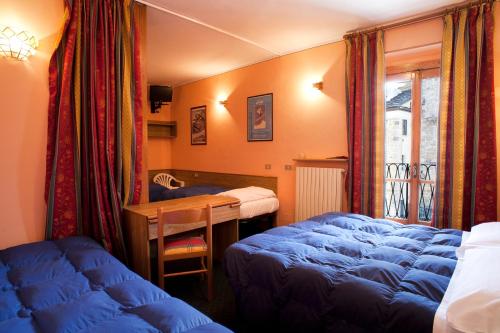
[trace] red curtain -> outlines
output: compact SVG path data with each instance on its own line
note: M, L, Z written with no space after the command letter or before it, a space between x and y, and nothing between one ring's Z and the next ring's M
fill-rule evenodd
M57 239L74 235L88 235L99 241L110 251L122 258L126 257L121 225L122 206L126 204L138 203L141 189L142 141L142 107L139 41L139 34L135 22L133 4L130 0L75 0L64 3L68 19L59 45L50 62L49 84L50 92L48 137L46 165L47 239Z
M384 196L384 111L384 84L385 78L383 36L383 31L349 36L346 40L347 51L346 66L347 116L348 124L349 162L347 184L348 188L349 210L353 212L379 218L384 216L383 200Z
M497 220L497 171L494 80L493 36L494 32L492 3L485 3L445 15L444 22L441 74L441 99L439 133L440 137L439 166L439 174L436 206L434 219L439 227L469 230L474 224Z

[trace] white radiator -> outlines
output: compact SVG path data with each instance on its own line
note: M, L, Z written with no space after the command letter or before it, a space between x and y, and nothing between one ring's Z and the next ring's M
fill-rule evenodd
M306 219L326 212L341 211L342 207L342 201L344 189L344 169L326 168L296 167L296 193L295 216L295 221L301 221Z

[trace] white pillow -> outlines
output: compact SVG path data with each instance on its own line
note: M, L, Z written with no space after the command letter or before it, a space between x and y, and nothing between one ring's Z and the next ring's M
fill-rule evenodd
M500 247L492 247L490 248L476 248L468 249L465 254L461 271L457 284L448 306L446 316L446 320L451 327L462 332L487 332L496 333L500 332Z
M466 250L471 248L486 247L500 247L500 222L491 222L487 223L483 223L476 226L472 227L470 234L467 238L465 238L460 247L456 251L457 258L462 259Z
M263 199L276 197L276 194L271 190L259 187L253 186L249 186L251 187L239 188L219 193L217 195L230 196L239 199L242 204L253 201L261 200Z
M471 234L467 241L473 243L482 244L489 243L493 243L500 246L500 222L489 222L487 223L483 223L472 227Z

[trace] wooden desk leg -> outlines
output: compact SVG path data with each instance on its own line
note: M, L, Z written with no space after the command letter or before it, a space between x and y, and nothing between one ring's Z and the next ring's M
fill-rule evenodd
M238 241L238 219L230 221L213 225L214 232L213 233L213 255L215 260L222 261L225 249L234 243Z
M151 280L150 257L150 249L148 235L148 222L145 217L125 210L125 229L124 231L128 257L129 261L129 265L132 270L147 280Z

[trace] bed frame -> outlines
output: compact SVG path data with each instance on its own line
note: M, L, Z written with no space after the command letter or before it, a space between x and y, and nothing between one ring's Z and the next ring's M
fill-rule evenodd
M170 174L179 180L184 181L186 186L201 185L205 185L207 184L224 187L230 189L252 186L257 186L269 189L277 193L277 177L236 174L198 171L171 169L160 169L158 170L149 170L148 180L150 184L153 183L153 177L157 174L162 172Z

